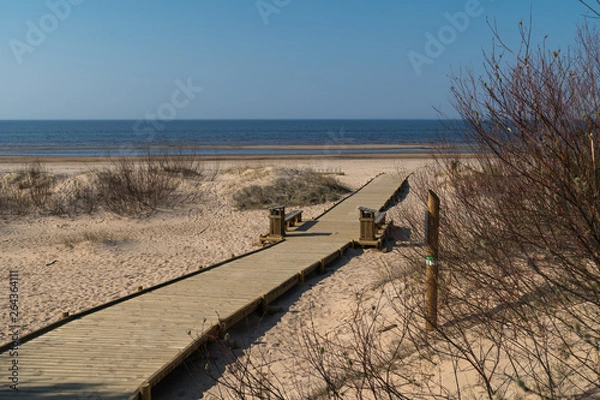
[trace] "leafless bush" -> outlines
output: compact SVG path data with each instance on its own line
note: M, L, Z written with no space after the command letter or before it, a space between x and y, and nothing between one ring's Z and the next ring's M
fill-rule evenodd
M215 174L218 169L209 170L206 166L206 162L199 156L195 153L196 149L179 148L175 150L164 149L166 150L155 154L150 153L146 155L146 162L161 171L181 178L201 180L207 179L212 180Z
M435 351L469 362L486 384L487 397L491 398L514 382L524 392L550 399L580 396L591 390L600 388L600 372L598 361L600 345L600 227L597 222L600 209L598 182L600 171L595 159L598 149L600 85L600 49L597 33L583 27L574 48L567 55L541 47L533 50L527 41L528 33L523 30L523 47L517 52L491 53L487 59L487 76L482 80L468 74L454 80L453 92L456 108L466 123L462 138L473 144L475 156L467 162L441 153L437 169L412 187L436 190L442 201L440 256L444 272L442 289L445 305L441 312L437 335L442 340L432 345ZM422 235L422 220L409 216L414 234ZM485 352L473 335L486 340ZM415 263L424 256L423 251L414 253Z
M89 182L81 182L74 178L70 179L65 176L57 175L49 171L38 161L13 172L8 172L3 175L0 184L0 213L7 215L27 215L32 214L55 215L65 215L74 216L84 213L91 214L98 208L99 200L95 185Z
M301 206L319 204L335 201L351 191L333 177L320 174L310 170L290 170L285 172L285 176L277 178L271 185L252 185L241 189L232 195L236 207L241 210L252 209L263 209L278 205Z
M6 182L2 182L0 185L0 213L4 215L20 215L27 214L32 207L28 202L29 200L24 193Z
M39 162L33 162L14 172L4 174L0 188L0 208L4 214L22 215L37 211L43 211L51 196L55 179L54 175L49 173Z
M128 159L111 159L109 167L72 177L56 175L50 172L40 163L32 163L17 171L5 173L0 181L0 214L14 215L42 214L74 217L83 214L92 214L101 208L118 214L142 216L154 213L160 208L169 208L197 200L201 196L200 185L204 179L213 179L219 169L206 170L199 156L173 156L168 153L146 156L140 160Z
M22 176L23 180L19 182L19 189L27 190L29 195L30 200L34 207L38 209L43 209L51 195L51 189L54 183L54 176L47 171L39 162L37 162L27 166L24 171L21 172L20 176Z
M159 160L150 157L137 163L134 159L121 158L113 161L112 167L97 171L98 184L103 207L115 213L122 215L148 215L154 213L161 207L167 207L175 204L174 195L180 183L178 179L165 172L160 166Z
M569 53L531 47L524 29L522 48L514 53L505 47L503 53L492 52L486 59L487 73L482 79L468 73L454 80L453 92L456 108L465 122L462 139L472 144L473 156L466 160L441 150L436 168L425 170L411 177L413 194L423 200L419 208L405 210L403 222L410 227L414 245L406 255L413 265L423 265L427 249L418 242L424 235L423 215L429 188L441 198L440 245L440 304L437 329L426 333L424 303L414 288L424 288L423 273L395 281L388 298L395 309L396 341L386 342L381 335L382 316L362 307L349 327L350 338L333 337L308 324L302 335L302 356L322 387L304 398L509 398L576 399L595 398L600 391L600 172L598 163L600 122L600 42L597 32L582 28L576 45ZM244 391L272 382L268 388L282 390L271 377L268 360L243 358L243 374L226 383L241 398L295 398L284 391L283 397L264 390ZM432 370L446 365L453 376L450 382L441 382ZM471 370L476 382L468 382L464 370ZM418 363L432 372L413 370Z
M86 214L90 215L94 213L99 209L101 200L97 182L94 175L89 172L80 176L66 178L60 181L53 189L53 195L46 206L49 214L56 215L67 215L70 217L75 217L79 215Z
M282 381L274 367L275 363L272 357L256 349L248 350L244 356L237 359L226 344L219 346L230 362L223 371L214 371L215 365L209 362L207 368L212 375L220 375L218 393L222 398L249 399L304 399L389 398L403 399L414 398L415 390L413 373L415 369L407 365L402 358L414 352L414 347L409 342L407 332L409 314L395 315L393 321L387 318L383 309L389 306L386 295L380 294L372 299L358 299L352 318L332 332L321 332L311 316L307 317L306 323L297 334L297 342L293 348L282 349L283 354L276 358L286 360L288 365L292 365L295 381Z
M149 153L141 159L125 158L112 159L109 167L96 171L97 183L102 206L106 209L121 215L145 216L153 214L161 208L172 208L187 203L195 201L201 196L200 185L204 179L213 179L219 169L207 170L201 156L179 154L174 156L167 151L159 154Z

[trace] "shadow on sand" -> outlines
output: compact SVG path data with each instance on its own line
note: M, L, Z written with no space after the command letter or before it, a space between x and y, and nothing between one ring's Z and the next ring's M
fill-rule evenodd
M153 389L152 400L168 400L172 399L185 400L196 400L202 397L204 392L215 385L215 379L219 379L226 366L232 363L252 345L260 345L259 338L272 328L278 324L285 313L292 312L290 308L304 293L308 291L316 284L348 263L351 259L362 254L363 249L348 249L346 255L327 267L324 274L315 273L308 276L304 283L296 286L287 293L271 303L269 308L273 312L262 316L258 313L253 313L240 323L228 330L228 340L218 340L211 343L191 357ZM227 344L237 343L236 349L230 349ZM206 371L205 367L208 362L211 366L210 370Z

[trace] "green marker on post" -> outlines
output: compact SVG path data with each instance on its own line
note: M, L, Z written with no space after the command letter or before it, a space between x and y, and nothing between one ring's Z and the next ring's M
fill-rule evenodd
M437 266L438 264L438 258L433 256L427 256L426 259L426 265L429 266Z

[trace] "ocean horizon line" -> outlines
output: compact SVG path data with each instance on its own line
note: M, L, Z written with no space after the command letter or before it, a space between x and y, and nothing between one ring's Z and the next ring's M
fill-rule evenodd
M167 124L171 122L202 121L429 121L454 121L459 122L465 120L454 118L177 118L170 120L162 120L158 119L156 120ZM95 122L100 122L104 121L111 122L134 122L147 120L151 119L141 118L60 118L42 119L35 118L31 119L0 119L0 122L82 122L86 121Z

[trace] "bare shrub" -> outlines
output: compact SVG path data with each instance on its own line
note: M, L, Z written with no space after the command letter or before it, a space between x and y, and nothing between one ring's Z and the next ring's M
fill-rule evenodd
M132 159L122 158L113 161L112 167L97 171L98 184L103 207L115 213L122 215L148 215L157 211L159 207L171 206L173 202L173 195L179 185L179 181L168 173L164 173L151 157L139 163Z
M52 188L55 183L55 179L54 175L50 173L38 162L33 162L14 172L6 173L3 177L3 181L0 187L0 207L5 214L21 215L44 210L52 195Z
M403 276L400 282L391 277L388 298L395 309L396 340L388 342L380 335L386 325L377 309L361 308L349 326L350 338L336 336L308 324L301 334L302 350L295 355L306 360L321 387L303 398L504 398L581 399L595 398L600 391L600 180L598 135L600 131L600 41L597 33L583 27L575 47L568 54L530 46L525 29L521 50L514 52L505 47L501 54L494 51L486 58L487 74L480 78L468 73L454 80L453 90L456 108L464 120L463 139L472 144L473 155L467 161L442 149L436 167L411 176L412 195L421 199L422 203L404 211L402 222L410 227L414 246L407 247L406 258L414 265L423 266L427 248L420 243L424 235L423 215L429 188L437 193L442 203L440 227L440 297L439 320L434 332L424 332L423 268ZM270 369L270 359L243 359L232 367L233 379L224 383L237 398L300 398L283 390ZM436 371L445 367L451 374L444 383Z
M153 166L166 173L174 175L182 178L199 180L209 178L214 179L214 171L209 171L206 167L205 161L196 153L196 149L191 149L179 148L174 151L167 149L159 153L154 154L150 153L146 155L146 160L148 164Z
M45 206L50 198L51 197L52 187L55 182L55 177L51 174L38 162L28 165L23 172L24 178L19 185L19 189L23 189L27 190L32 203L34 207L41 210L45 208Z
M409 315L397 315L392 322L386 316L384 310L389 304L387 296L379 293L375 298L358 300L352 317L332 332L321 332L314 322L312 315L308 316L305 324L298 333L295 347L282 349L283 354L276 357L255 349L248 350L242 357L236 358L224 341L218 348L226 353L225 358L232 361L222 370L215 370L216 366L208 355L207 371L213 376L220 375L218 391L221 398L240 399L311 399L386 398L409 399L414 392L413 368L406 365L402 358L415 351L408 341L406 320ZM294 382L281 381L275 368L276 360L287 360L286 365L293 365Z
M485 384L487 397L492 398L512 385L526 393L549 399L576 397L600 388L599 352L600 348L600 244L598 181L600 173L595 157L600 148L597 137L600 127L597 110L600 99L600 47L597 33L583 27L574 48L566 54L544 48L532 49L523 30L523 47L517 52L491 53L487 59L487 74L482 80L468 74L454 80L453 92L456 108L465 122L462 139L473 144L474 156L467 162L444 153L438 158L438 169L416 185L424 202L429 188L437 192L442 202L440 255L443 268L442 289L445 306L441 311L437 335L440 341L428 341L434 351L470 363ZM413 232L423 235L422 219L408 216ZM424 247L413 255L416 263L424 257ZM484 339L487 347L479 346Z
M70 178L49 172L43 164L35 162L15 171L5 173L0 181L0 213L8 215L28 215L33 214L67 216L73 217L82 213L91 214L97 210L99 203L99 199L96 186L93 182L83 181L77 177Z
M287 170L282 177L277 177L272 184L264 185L252 185L241 189L234 193L233 198L236 207L241 210L269 208L276 205L303 206L320 204L339 200L344 195L352 191L340 183L332 176L320 174L310 170Z
M155 213L161 208L171 208L197 200L202 195L199 186L203 179L214 179L215 171L207 172L200 156L192 155L172 155L167 152L159 154L149 153L141 159L125 158L112 159L109 167L96 171L97 184L102 207L117 214L135 216L147 216ZM191 186L182 184L194 182Z
M204 179L213 179L218 171L218 167L207 172L199 156L172 156L167 152L163 154L150 155L138 160L122 158L110 160L110 166L99 170L91 171L75 176L62 176L51 173L39 162L28 164L23 168L16 171L3 174L0 180L0 213L7 215L18 215L41 214L73 217L83 214L93 214L101 208L122 215L131 215L140 216L153 214L160 208L171 208L181 204L197 200L201 195L200 184Z
M63 179L55 186L53 195L48 205L49 213L56 215L67 215L71 217L75 217L82 214L93 214L99 209L101 201L97 178L93 173L89 172L81 175Z
M24 215L30 213L33 208L29 198L25 193L14 186L14 185L3 182L0 187L0 213L6 215Z

